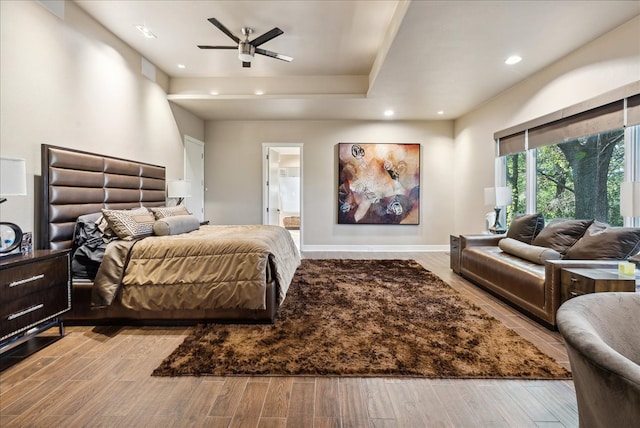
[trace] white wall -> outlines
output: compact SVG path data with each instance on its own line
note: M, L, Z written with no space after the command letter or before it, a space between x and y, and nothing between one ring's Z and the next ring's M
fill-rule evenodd
M452 125L450 121L420 122L304 121L207 121L205 130L206 140L205 152L206 178L205 214L207 218L213 218L217 224L246 224L262 222L262 143L302 143L303 197L303 243L306 249L341 246L380 247L388 245L401 246L422 246L443 245L448 243L448 233L453 227L453 150ZM420 225L337 225L337 145L341 142L379 143L421 143L421 214Z
M40 196L34 194L34 180L40 176L40 144L45 143L167 166L167 178L181 177L183 166L183 132L204 139L204 122L180 108L177 121L166 98L167 76L161 70L157 71L157 84L141 76L141 56L87 15L72 2L65 2L64 19L60 19L35 1L0 1L0 121L1 125L0 156L24 158L27 162L28 196L11 198L0 207L0 219L20 224L24 231L34 231L34 200Z
M494 182L494 169L495 147L493 136L494 132L525 122L597 96L640 79L640 16L632 20L581 48L566 57L511 88L455 122L455 164L456 171L454 184L456 188L454 233L474 233L484 228L484 213L491 210L483 204L483 188L492 186Z

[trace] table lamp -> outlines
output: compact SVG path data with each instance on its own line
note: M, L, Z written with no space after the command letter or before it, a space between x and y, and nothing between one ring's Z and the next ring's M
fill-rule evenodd
M26 161L22 159L6 158L0 158L0 204L8 201L7 196L22 196L27 195L26 172ZM20 248L23 234L21 228L16 224L8 222L0 222L0 256L12 254L20 254Z
M191 185L190 181L186 180L174 180L168 183L168 198L177 198L178 200L177 205L180 205L183 201L185 197L191 197Z
M510 187L492 187L490 188L484 188L484 194L485 204L493 206L495 213L495 221L493 226L489 228L490 233L500 234L505 232L506 230L500 223L500 216L501 208L512 203L512 193Z

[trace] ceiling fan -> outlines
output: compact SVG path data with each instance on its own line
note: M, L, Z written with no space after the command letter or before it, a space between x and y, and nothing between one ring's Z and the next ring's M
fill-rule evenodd
M259 46L284 33L282 30L276 27L269 31L254 39L249 42L249 36L253 33L253 29L248 27L243 27L242 32L244 39L242 40L231 32L221 23L215 18L209 18L208 21L218 28L235 42L238 44L235 46L221 46L197 45L201 49L238 49L238 57L242 62L242 66L246 68L250 68L255 53L289 62L294 58L260 48Z

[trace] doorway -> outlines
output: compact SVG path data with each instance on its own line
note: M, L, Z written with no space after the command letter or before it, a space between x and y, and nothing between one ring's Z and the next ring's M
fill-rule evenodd
M191 196L185 199L185 205L188 211L197 217L201 223L204 221L204 142L185 135L184 154L184 179L190 183L191 189Z
M301 245L302 215L302 144L270 143L263 143L264 174L263 219L263 224L278 225L284 227L290 232L299 249Z

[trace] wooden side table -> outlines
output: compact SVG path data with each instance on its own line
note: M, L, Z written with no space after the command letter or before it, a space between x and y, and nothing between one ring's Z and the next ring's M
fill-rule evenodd
M461 268L461 254L460 237L457 235L450 235L450 267L455 274L460 274Z
M0 353L7 351L31 337L57 324L60 330L60 335L64 336L64 326L59 316L71 309L71 295L70 254L68 250L37 250L27 255L12 256L0 258Z
M565 268L561 270L561 304L573 297L585 294L597 292L635 292L636 288L636 280L635 276L630 276L620 275L616 269L580 268Z

